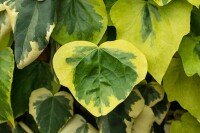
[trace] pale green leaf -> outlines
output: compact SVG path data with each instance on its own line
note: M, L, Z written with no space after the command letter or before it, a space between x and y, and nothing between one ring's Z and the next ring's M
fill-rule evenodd
M199 133L200 129L200 124L195 117L194 118L191 114L187 113L184 113L181 118L181 120L177 120L172 122L170 130L170 133Z
M36 61L31 64L23 69L21 69L15 68L13 80L11 95L11 100L13 111L15 117L18 117L24 114L28 109L29 98L30 96L32 91L43 87L47 88L53 92L57 92L57 88L55 88L54 77L50 69L50 65L44 62Z
M144 100L138 90L133 90L135 91L132 91L126 100L119 105L113 110L108 114L106 116L102 116L98 118L97 119L97 124L101 133L131 133L132 131L132 127L134 123L134 118L138 118L137 117L143 110L145 105L144 104Z
M192 76L197 73L200 77L200 38L196 38L190 37L188 36L189 37L185 36L187 37L184 37L181 44L179 48L179 53L181 57L183 64L185 72L187 76Z
M110 17L110 11L112 7L115 3L117 0L104 0L104 1L108 15L108 26L112 26L113 25Z
M8 121L14 126L14 122L13 113L11 106L11 100L10 96L11 92L11 86L13 77L14 63L14 57L11 48L4 48L0 53L0 123L2 123Z
M137 86L137 88L140 92L145 101L145 104L150 107L152 107L153 106L164 98L164 91L163 87L156 82L151 82L147 84L142 84Z
M147 71L147 64L145 56L135 47L130 43L126 41L120 40L105 42L98 47L94 44L86 41L77 41L66 44L61 47L57 52L54 57L53 62L53 66L56 74L61 84L69 88L71 92L76 99L81 104L89 111L96 116L106 115L112 110L120 103L125 100L132 90L134 86L144 79L146 75ZM68 50L68 52L65 51Z
M60 133L99 133L97 129L96 129L89 123L87 123L87 122L81 115L77 114L75 114L67 123L65 127L62 129Z
M172 0L153 0L160 6L162 6L167 4Z
M28 65L32 62L40 55L47 45L50 37L51 32L52 32L55 25L54 22L54 15L55 9L54 0L46 0L42 2L35 0L8 0L4 4L8 13L10 17L12 27L14 31L15 49L15 59L18 68L23 68Z
M182 38L185 35L190 31L190 14L192 9L192 5L190 5L187 1L179 0L175 0L171 2L165 6L161 7L158 6L154 3L150 1L138 0L118 0L114 5L111 10L111 19L113 23L117 30L117 39L124 39L129 41L144 53L147 59L148 63L148 70L151 75L155 78L158 83L161 83L163 77L173 56L178 49ZM184 17L184 21L180 22Z
M100 41L107 27L107 14L106 10L105 5L102 0L63 0L58 2L57 7L57 23L53 33L52 32L52 36L58 43L63 44L73 41L80 40L84 40L92 42L96 44Z
M200 0L187 0L187 1L198 8L199 8L200 2Z
M186 76L182 64L181 59L175 58L174 58L171 63L163 79L163 86L167 94L168 99L170 102L173 101L178 101L178 102L181 106L187 110L194 116L199 119L200 119L200 111L199 113L200 108L199 104L200 98L199 96L200 92L199 85L200 87L200 77L197 75L195 75L191 77Z
M58 132L64 125L73 115L73 100L72 96L68 93L63 91L56 93L53 97L53 95L50 91L45 88L41 88L32 92L30 97L29 108L29 113L32 115L36 122L38 126L41 133L58 133Z

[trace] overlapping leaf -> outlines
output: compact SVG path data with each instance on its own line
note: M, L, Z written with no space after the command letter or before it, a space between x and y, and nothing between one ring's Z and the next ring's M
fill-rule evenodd
M160 6L162 6L167 4L171 1L173 0L153 0ZM200 3L200 1L198 0L186 0L189 2L193 5L197 7L199 7Z
M11 92L11 86L13 77L14 63L14 57L11 49L9 48L4 48L0 53L0 123L2 123L8 121L14 126L14 121L13 114L11 106L10 94Z
M182 64L181 59L176 58L174 59L173 59L163 79L163 85L168 97L168 100L171 101L178 101L181 106L186 109L194 116L199 119L200 119L200 111L199 113L200 108L199 104L200 98L199 96L200 92L199 85L200 87L200 77L197 75L191 76L193 77L188 77L185 73Z
M100 41L107 27L107 14L105 6L102 0L63 0L58 2L57 9L57 24L52 35L52 36L55 40L61 44L64 44L73 41L79 40L83 40L90 41L96 44Z
M145 54L148 62L148 70L153 77L160 83L174 54L177 51L182 38L182 37L190 31L190 14L192 7L188 2L180 0L175 0L166 5L167 6L160 7L151 2L147 1L139 0L118 0L112 8L111 11L111 19L113 23L117 30L117 39L123 39L127 40L131 42ZM185 21L180 22L183 17Z
M50 69L50 67L48 63L42 62L36 61L38 62L34 62L25 68L21 70L16 68L14 72L13 85L12 84L11 98L14 115L16 117L23 115L28 109L29 98L33 90L43 87L47 88L53 92L57 92L57 88L54 88L53 83L54 85L54 77Z
M189 113L184 113L181 118L181 120L173 121L171 125L170 133L179 133L177 132L184 133L199 133L200 129L200 124L195 117L194 117Z
M186 37L184 37L180 46L179 51L183 64L184 68L185 71L187 76L192 76L197 73L199 76L200 74L200 38Z
M62 91L57 93L53 96L53 95L50 91L45 88L41 88L32 92L31 97L30 95L29 109L29 113L32 115L36 122L38 126L41 133L58 133L58 132L64 125L73 115L73 99L71 95L66 92Z
M5 2L5 6L11 20L11 24L14 31L15 49L15 60L17 64L18 68L23 68L28 65L36 59L42 52L47 45L49 40L50 35L55 25L54 26L54 21L55 7L54 0L47 0L43 1L31 0L10 0Z
M76 99L89 111L96 116L106 115L108 113L120 103L125 100L132 90L133 87L145 78L147 70L147 64L145 56L136 48L130 43L126 41L120 40L113 41L104 43L98 47L94 44L86 41L77 41L66 44L60 48L54 56L53 65L56 74L59 79L61 84L68 87ZM68 52L65 51L68 50Z
M87 122L81 115L77 114L75 114L69 121L66 125L61 131L60 133L99 133L97 129L96 129L89 123L87 123Z

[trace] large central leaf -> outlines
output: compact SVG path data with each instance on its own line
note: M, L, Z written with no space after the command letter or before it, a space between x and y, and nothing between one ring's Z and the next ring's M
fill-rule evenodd
M84 41L79 41L73 42L66 44L58 50L54 57L53 64L55 72L59 79L61 84L68 87L77 100L87 109L95 116L105 115L111 111L115 107L124 100L130 93L134 85L135 85L145 78L147 70L147 64L145 56L136 48L130 43L126 41L118 40L117 41L109 42L104 43L99 47L92 43ZM68 50L68 52L65 51Z
M107 27L107 17L105 5L104 6L103 0L63 0L58 2L57 7L57 23L54 31L52 35L55 40L61 44L63 44L67 43L71 41L82 40L90 41L97 44L101 39Z
M192 7L189 3L181 0L177 0L173 1L167 5L162 7L157 6L156 4L150 1L138 0L118 0L112 8L111 11L111 18L113 23L117 30L117 39L123 39L127 40L131 42L145 54L148 62L148 70L153 77L160 83L161 83L164 74L174 54L178 49L181 40L183 36L189 32L190 28L190 14ZM184 21L180 22L184 17Z
M38 57L42 52L47 45L49 40L50 35L54 27L54 14L55 10L54 6L54 0L36 1L38 0L10 0L5 3L6 7L6 9L10 17L13 30L14 30L15 48L15 60L17 64L18 68L23 68L28 65Z

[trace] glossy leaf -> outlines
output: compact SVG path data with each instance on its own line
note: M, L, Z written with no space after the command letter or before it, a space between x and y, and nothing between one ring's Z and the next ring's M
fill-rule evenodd
M60 48L54 56L53 65L56 74L59 79L61 84L69 88L72 93L77 100L89 111L96 116L106 115L112 110L120 103L125 100L132 90L133 87L145 78L147 70L147 64L145 56L136 48L130 43L126 41L120 40L103 43L99 48L95 44L85 41L77 41L66 44ZM68 50L68 52L64 51Z
M11 45L13 41L13 36L11 26L9 17L5 9L4 5L0 2L0 51L4 49L6 47Z
M200 38L184 37L181 44L179 49L179 53L181 57L183 64L185 72L187 76L192 76L197 73L199 76L200 74Z
M32 115L36 122L38 126L41 133L58 133L58 132L67 121L72 117L73 113L73 99L71 95L66 92L62 91L57 93L53 96L53 94L48 90L44 88L40 88L32 92L30 97L29 108L29 113Z
M162 101L158 102L157 104L152 107L153 112L155 116L155 119L156 123L160 125L163 121L164 120L167 113L169 109L170 105L170 103L168 101L166 93Z
M137 86L139 87L137 87L145 101L145 104L150 107L152 107L153 106L164 98L164 91L163 87L156 82L151 82L147 84L142 84Z
M57 9L57 23L53 33L52 36L58 43L63 44L73 41L80 40L84 40L92 42L96 44L100 41L107 27L107 14L105 6L103 2L103 0L75 0L77 1L71 0L63 0L58 2Z
M115 108L115 109L105 116L100 116L102 117L97 118L97 124L101 133L131 133L132 131L132 127L134 124L134 118L138 118L137 117L143 110L145 105L144 104L144 100L138 90L133 90L126 100Z
M76 114L68 121L70 122L67 122L66 126L62 129L60 133L99 133L90 123L86 123L88 122L81 116L82 115Z
M148 70L151 75L155 78L158 83L161 83L162 79L173 56L178 49L180 43L183 36L187 34L190 30L190 14L192 7L189 3L181 0L175 0L166 5L167 6L160 7L151 2L142 0L118 0L112 8L111 11L111 19L113 23L117 30L117 39L123 39L127 40L131 42L144 53L147 59L148 63ZM185 21L180 22L183 17Z
M0 123L6 122L9 121L14 127L14 123L13 112L11 106L10 94L11 92L11 86L13 78L14 62L14 57L11 48L5 48L1 51L0 52Z
M184 113L181 118L181 120L177 120L172 122L170 130L170 133L179 133L177 132L182 133L199 133L200 129L200 124L195 117L194 118L191 114L187 113Z
M174 58L171 63L163 79L163 86L166 92L169 101L178 101L181 106L187 110L194 116L199 119L200 119L200 114L199 109L200 111L200 106L196 106L199 104L200 99L199 95L200 91L199 87L200 85L200 77L197 75L195 75L191 77L186 76L186 75L183 68L181 60L177 58Z
M15 49L15 60L17 64L18 68L23 68L28 65L32 62L40 55L47 45L50 37L51 32L52 32L55 25L54 22L54 15L55 9L54 0L36 1L38 0L9 0L5 2L6 9L9 15L11 20L11 24L14 31Z
M34 62L25 68L21 70L16 68L14 72L14 76L13 81L11 95L11 99L13 110L14 116L17 117L23 115L28 109L29 98L33 90L43 87L47 88L53 92L55 92L55 89L58 90L53 86L54 82L54 77L50 69L50 67L48 63L42 62L36 61L38 62Z

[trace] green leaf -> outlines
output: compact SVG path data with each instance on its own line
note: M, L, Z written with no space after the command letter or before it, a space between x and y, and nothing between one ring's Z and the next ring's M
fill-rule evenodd
M171 133L199 133L200 129L200 124L195 117L194 118L191 114L187 113L184 113L181 118L181 120L173 121L171 125L170 132Z
M200 91L199 87L200 85L200 77L197 75L195 75L191 77L186 76L182 64L181 59L175 58L174 58L171 63L163 79L163 86L167 94L169 102L177 100L178 102L181 106L187 110L194 116L199 119L200 119L200 111L199 113L200 108L199 104L200 99L199 95Z
M112 26L113 25L110 17L110 11L112 7L115 3L117 0L104 0L104 1L108 15L108 26Z
M10 23L10 20L8 15L3 4L0 4L0 51L4 49L6 47L11 45L13 41L13 37L12 30Z
M192 7L189 3L181 0L175 0L166 5L167 6L160 7L156 5L150 1L138 0L118 0L112 8L111 11L111 19L113 23L117 30L117 39L123 39L127 40L131 42L139 49L144 53L147 59L148 63L148 70L151 75L155 78L158 83L161 83L163 77L173 56L178 49L182 38L185 35L190 31L190 15ZM180 22L184 17L184 21Z
M134 118L138 118L137 117L143 110L145 105L144 104L144 100L138 90L133 90L135 91L132 91L126 100L119 105L112 111L108 114L104 116L97 118L97 124L101 133L131 133L132 131L132 127L134 124Z
M73 113L73 99L71 95L66 92L62 91L57 93L53 96L51 92L45 88L42 88L35 90L31 93L29 105L29 113L32 115L36 122L38 126L41 133L58 133L58 132L67 121L72 117Z
M36 1L38 0L10 0L5 2L6 9L11 19L11 24L14 31L15 49L15 60L19 69L23 68L28 65L32 62L40 55L47 45L49 40L50 35L55 25L54 22L54 15L55 9L54 0Z
M10 94L11 92L11 86L13 77L14 63L14 57L11 48L4 48L0 53L0 123L2 123L8 121L14 126L14 122L13 113L11 106Z
M146 75L147 71L147 64L145 56L136 48L130 43L126 41L121 40L117 40L103 43L99 48L95 44L85 41L77 41L66 44L59 49L55 55L53 61L53 66L56 74L61 84L69 88L71 92L78 102L84 106L91 113L96 116L106 115L112 110L120 103L125 100L132 90L134 86L144 79ZM68 52L65 51L68 50Z
M187 1L198 8L199 8L200 2L199 0L187 0Z
M53 33L52 32L52 36L58 43L63 44L73 41L80 40L86 40L92 42L96 44L100 41L107 27L107 14L103 0L63 0L58 2L57 7L57 23Z
M157 104L152 107L153 112L156 118L155 119L156 123L160 125L164 119L169 109L170 105L170 103L168 101L166 93L162 101L158 102Z
M197 73L199 76L200 74L200 66L199 68L200 64L200 38L186 37L188 36L184 37L178 51L181 57L183 64L184 69L187 76L192 76Z
M153 106L164 98L164 91L163 87L156 82L151 82L147 84L142 84L137 86L139 87L137 87L145 101L145 104L150 107L152 107Z
M167 4L172 0L153 0L160 6L162 6Z
M200 31L199 33L200 29L200 9L194 7L191 13L191 32L195 34L196 36L200 36Z
M44 87L47 88L53 92L56 92L53 90L57 89L53 87L54 77L50 69L50 67L48 63L42 62L36 61L38 62L34 62L28 66L23 69L15 69L14 74L12 88L11 95L11 99L14 116L16 117L20 116L25 113L28 109L29 98L33 90Z
M76 114L72 117L73 118L68 121L70 122L67 122L66 126L62 129L60 133L98 133L97 129L95 129L90 123L86 123L88 122L81 116L82 115Z
M155 121L155 117L151 108L145 105L144 109L140 114L134 121L133 128L132 126L132 131L136 133L150 133L151 129L152 126L154 121Z

